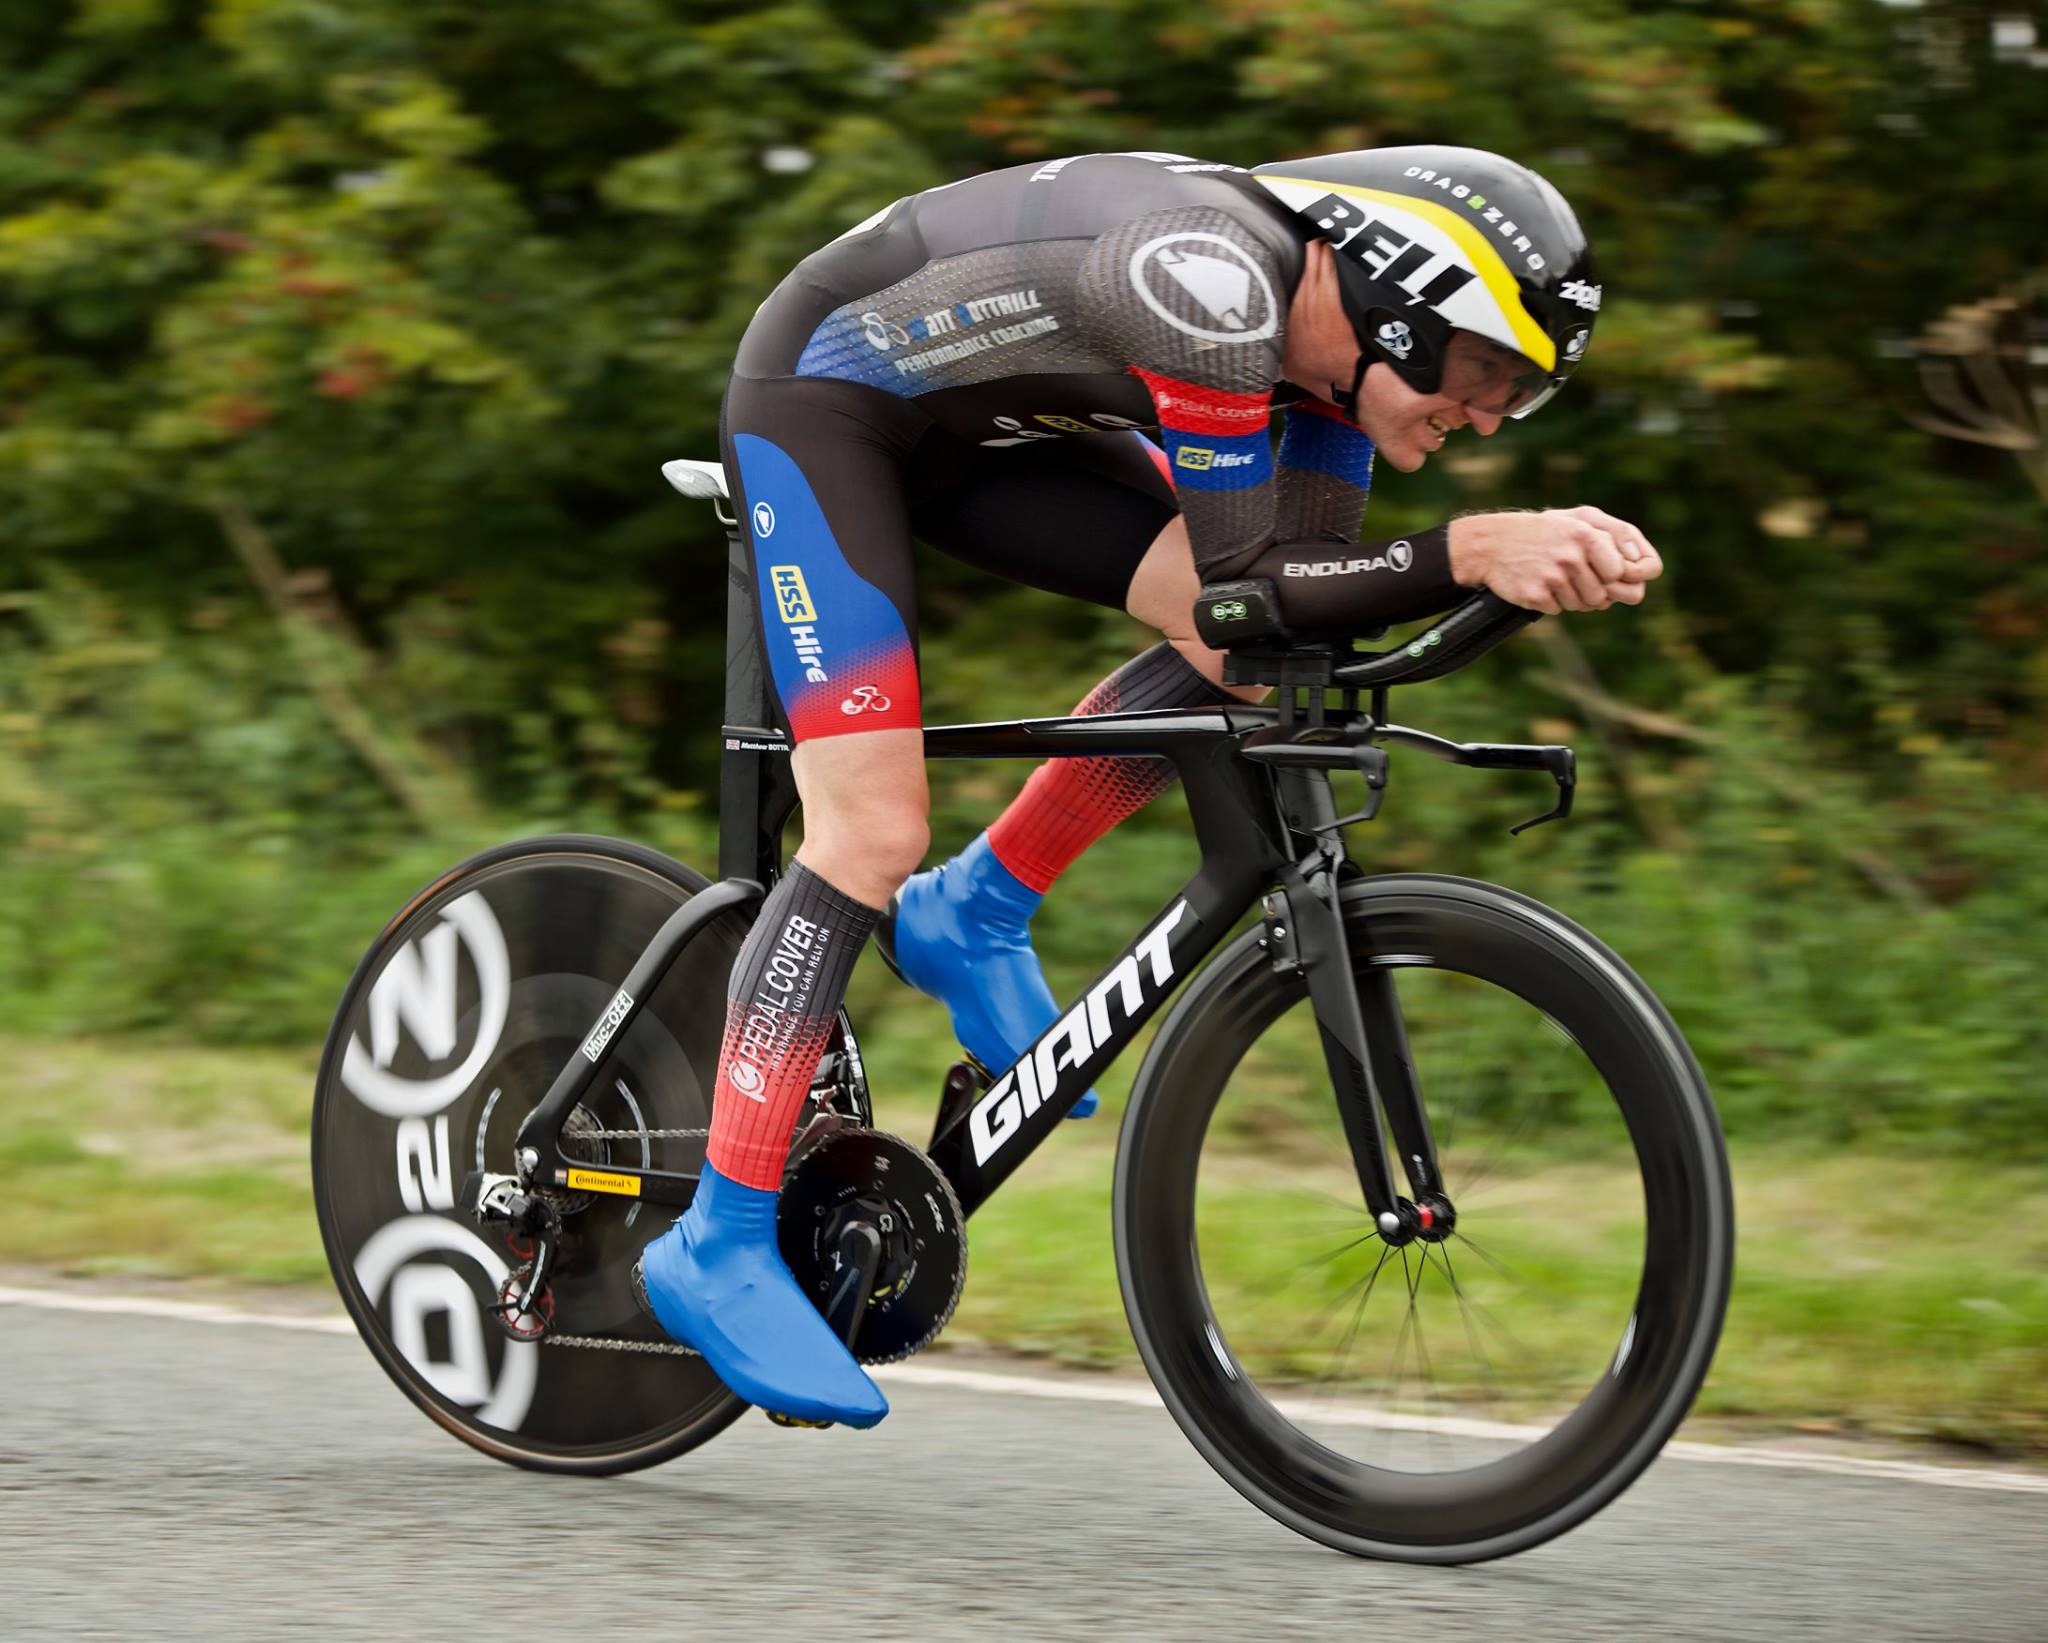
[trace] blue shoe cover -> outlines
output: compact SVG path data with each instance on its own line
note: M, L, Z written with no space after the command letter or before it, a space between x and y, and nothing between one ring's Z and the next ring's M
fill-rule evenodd
M661 1328L677 1342L697 1349L733 1392L765 1410L806 1421L872 1427L888 1413L887 1400L796 1283L779 1252L776 1235L777 1192L751 1188L724 1177L707 1163L690 1206L674 1225L646 1248L639 1263L645 1296Z
M947 1005L958 1041L992 1072L1000 1073L1058 1019L1060 1013L1030 941L1028 921L1044 897L1017 879L994 854L985 831L948 863L910 878L897 896L881 933L897 973L912 986ZM1096 1091L1090 1088L1067 1114L1071 1119L1091 1116L1100 1105Z

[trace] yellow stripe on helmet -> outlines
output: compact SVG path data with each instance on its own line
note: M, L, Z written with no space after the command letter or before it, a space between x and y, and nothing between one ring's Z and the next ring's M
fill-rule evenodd
M1500 253L1472 221L1438 202L1408 194L1330 182L1321 179L1281 176L1261 172L1259 179L1288 183L1410 211L1443 230L1463 250L1511 329L1514 346L1542 370L1555 372L1557 360L1556 344L1531 318L1521 300L1518 282Z

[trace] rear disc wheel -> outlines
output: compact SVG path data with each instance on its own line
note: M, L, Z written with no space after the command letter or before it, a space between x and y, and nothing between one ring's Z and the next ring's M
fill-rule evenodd
M564 1230L548 1285L550 1327L544 1339L518 1339L497 1324L503 1296L532 1249L458 1211L455 1196L469 1171L511 1174L517 1131L665 919L710 881L654 851L613 839L566 836L517 841L462 863L413 898L367 953L340 1004L318 1074L313 1117L313 1190L330 1267L351 1317L379 1363L418 1406L463 1441L510 1463L562 1473L613 1473L655 1464L713 1437L745 1409L700 1358L676 1351L637 1309L629 1277L641 1249L669 1226L675 1211L624 1197L553 1192ZM563 1151L593 1163L693 1173L702 1168L730 972L745 920L719 919L690 942L615 1048L601 1087L592 1088L564 1126Z

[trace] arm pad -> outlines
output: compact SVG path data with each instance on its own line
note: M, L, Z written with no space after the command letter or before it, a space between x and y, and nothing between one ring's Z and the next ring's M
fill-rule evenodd
M1315 540L1277 542L1230 568L1233 579L1270 579L1278 596L1280 618L1293 635L1358 635L1391 624L1435 615L1459 603L1466 591L1451 576L1447 525L1438 527L1390 541L1361 544Z

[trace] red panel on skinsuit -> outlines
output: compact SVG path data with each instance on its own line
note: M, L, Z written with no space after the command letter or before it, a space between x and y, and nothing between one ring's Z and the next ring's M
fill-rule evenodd
M794 690L785 706L790 718L793 738L798 742L837 735L884 729L917 729L921 727L920 683L914 649L904 640L891 640L881 645L854 651L832 658L830 677L824 683L807 683Z
M1161 427L1180 433L1214 436L1241 436L1268 426L1271 416L1270 393L1244 394L1215 389L1132 366L1130 372L1144 382L1153 397Z

